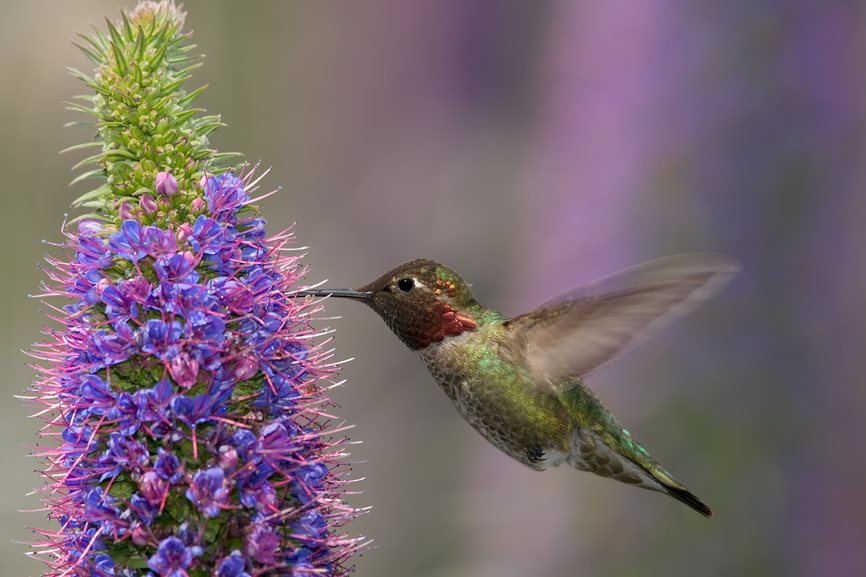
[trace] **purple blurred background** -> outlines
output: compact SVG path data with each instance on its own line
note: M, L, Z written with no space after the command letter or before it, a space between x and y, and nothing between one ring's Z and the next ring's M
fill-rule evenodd
M357 424L356 470L367 493L354 501L374 509L349 529L375 538L378 546L358 562L358 575L411 575L415 577L506 577L726 575L866 575L866 451L863 447L866 396L861 355L866 348L866 194L866 5L848 2L683 0L554 2L477 1L325 3L309 1L237 3L190 0L188 24L207 59L193 83L211 83L202 104L230 124L214 136L216 146L274 166L269 184L284 186L263 208L274 232L296 221L299 242L310 246L311 281L329 278L332 286L359 286L401 261L423 256L440 260L463 272L481 301L515 315L574 285L655 256L700 250L728 253L742 260L745 271L729 289L695 315L587 381L635 435L717 512L709 521L669 499L568 469L536 474L501 455L463 422L417 361L369 310L347 303L331 303L338 352L357 359L346 367L347 386L335 393L341 416ZM0 23L0 91L5 212L0 259L6 401L0 407L5 474L0 495L0 553L8 574L38 574L39 566L21 556L24 525L43 522L14 510L37 506L22 494L40 482L24 456L38 426L10 395L21 392L33 378L19 351L38 338L40 304L24 298L38 286L42 239L58 240L62 214L83 188L67 189L74 155L57 157L55 151L90 137L85 128L59 129L74 117L60 103L85 90L63 68L89 64L69 43L74 35L131 3L96 1L66 2L6 3Z

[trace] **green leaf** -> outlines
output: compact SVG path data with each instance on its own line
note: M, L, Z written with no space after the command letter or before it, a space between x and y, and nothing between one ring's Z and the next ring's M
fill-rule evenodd
M226 125L221 122L219 116L206 116L198 119L194 122L193 133L196 136L206 136L218 128Z
M126 76L128 71L128 64L120 45L112 41L110 45L111 46L117 68L118 74L122 77Z
M74 77L81 81L85 84L92 88L98 86L96 82L88 75L84 73L76 68L72 67L66 67L67 71Z
M147 63L147 68L153 71L162 63L168 48L167 44L163 43L156 52L149 60Z
M196 114L206 112L206 110L202 108L192 108L185 111L175 115L175 121L178 125L182 124L188 120Z
M184 107L188 105L197 98L210 86L206 84L192 91L179 99L178 104Z
M105 178L105 171L101 168L91 170L83 173L74 178L69 184L70 187L82 181L87 179L98 178Z
M121 148L116 148L105 151L102 154L106 161L115 161L125 159L127 159L135 161L139 160L139 157L128 150Z
M96 65L98 66L102 65L104 61L100 55L94 51L80 43L73 41L72 44L82 52L89 59Z
M149 559L141 557L131 557L127 559L126 564L129 568L136 569L147 569L149 566Z
M113 222L113 220L105 215L100 214L96 213L87 213L76 216L68 222L68 226L76 223L79 221L89 219L94 220L98 220L102 222L109 223Z
M107 183L104 184L80 196L72 202L72 207L77 208L81 206L94 206L91 202L97 199L102 200L97 206L99 206L105 202L106 198L112 194L112 187Z
M102 116L98 111L91 108L86 107L77 103L65 101L63 104L65 105L65 109L70 111L79 112L93 116L99 118Z
M64 154L69 152L97 147L101 147L103 142L97 141L92 141L70 146L59 151L60 154Z
M127 14L126 11L121 11L122 22L123 26L124 34L126 36L126 40L130 42L134 40L134 34L132 26Z
M158 93L160 97L168 95L174 92L185 82L191 78L188 74L187 76L183 76L171 83L162 86Z
M134 60L140 61L144 56L146 46L144 29L139 25L137 29L137 34L135 43L134 54Z
M92 48L92 52L97 56L99 60L96 65L104 64L106 60L106 53L103 46L102 46L94 40L91 37L81 33L76 34L87 43Z
M210 519L205 529L203 536L203 541L206 545L210 545L216 543L219 536L225 526L225 519L217 516L216 518Z
M126 500L130 498L137 488L137 484L131 480L124 474L120 474L114 481L108 491L110 495L120 500Z
M108 31L111 37L112 42L116 44L119 47L124 44L123 40L119 32L115 26L110 19L106 17L105 19Z
M220 164L229 159L241 157L243 156L243 153L237 152L223 152L221 153L216 153L212 155L212 158L215 163Z
M98 164L102 160L104 152L100 152L100 153L90 156L77 163L70 169L74 171L90 164Z
M178 70L176 74L182 75L186 75L195 70L203 66L204 62L197 62L184 68Z

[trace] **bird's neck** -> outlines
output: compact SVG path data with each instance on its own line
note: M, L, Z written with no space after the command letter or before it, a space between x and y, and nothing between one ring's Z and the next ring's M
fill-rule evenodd
M446 345L453 340L458 340L470 333L474 333L495 322L502 322L503 318L499 313L478 305L458 309L450 307L447 303L437 302L430 310L421 330L415 336L414 342L410 346L413 350L420 351L436 344Z

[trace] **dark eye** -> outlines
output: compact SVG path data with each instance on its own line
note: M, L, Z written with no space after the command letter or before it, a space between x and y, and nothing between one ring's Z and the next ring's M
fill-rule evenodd
M411 278L401 278L397 283L397 287L400 291L405 292L409 292L414 288L415 284L414 280Z

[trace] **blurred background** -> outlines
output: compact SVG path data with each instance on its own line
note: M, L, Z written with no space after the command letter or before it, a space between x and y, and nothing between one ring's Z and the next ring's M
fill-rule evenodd
M215 145L274 167L266 183L284 190L263 204L272 232L296 222L299 243L310 246L311 281L329 278L331 286L360 286L405 259L433 257L464 273L481 301L513 315L567 288L643 260L678 252L713 251L737 256L745 270L729 289L694 315L620 361L592 375L587 382L654 455L717 511L711 521L662 496L566 469L537 474L500 454L463 422L416 358L364 306L331 302L340 356L357 358L343 372L349 383L334 394L341 416L358 425L352 437L365 441L354 453L366 493L353 501L374 509L348 529L374 538L378 546L358 561L358 576L505 577L731 575L866 576L866 481L864 353L866 349L866 73L866 5L844 1L652 0L523 1L213 2L186 0L188 26L207 60L192 84L211 84L201 103L229 124L214 136ZM85 128L60 129L75 116L60 103L85 90L63 68L90 64L69 42L131 1L4 2L0 30L0 116L3 216L0 246L3 381L0 414L3 477L0 494L0 555L5 575L38 575L42 568L22 555L27 525L44 522L39 515L16 512L39 505L24 494L40 481L25 456L38 425L13 397L33 379L20 351L39 338L40 304L26 298L40 283L41 239L59 240L62 217L83 187L67 188L76 157L55 152L90 137Z

